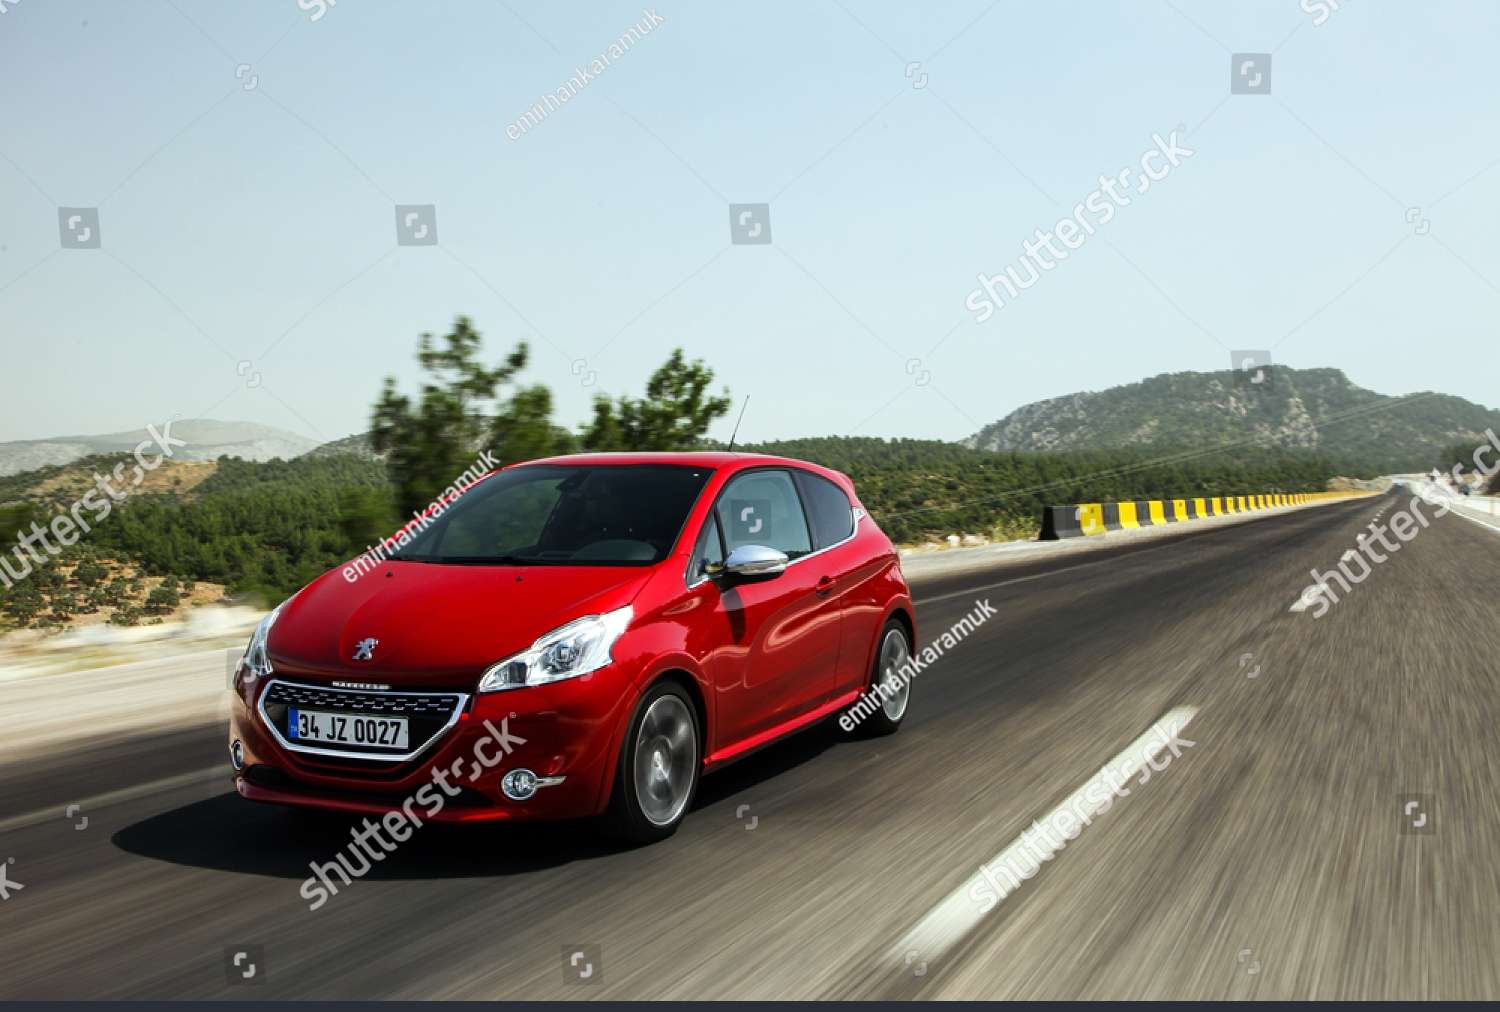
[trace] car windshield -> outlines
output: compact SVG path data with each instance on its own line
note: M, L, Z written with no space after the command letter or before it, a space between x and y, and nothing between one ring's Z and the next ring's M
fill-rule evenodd
M391 558L413 562L458 565L650 565L667 557L712 470L678 465L531 465L504 470L468 490L430 526L391 554Z

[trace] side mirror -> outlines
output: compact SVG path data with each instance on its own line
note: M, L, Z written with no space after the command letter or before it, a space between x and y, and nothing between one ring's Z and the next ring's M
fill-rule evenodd
M723 566L723 572L733 577L742 578L751 578L775 576L783 572L786 568L789 560L787 555L775 549L758 545L742 545L731 551Z

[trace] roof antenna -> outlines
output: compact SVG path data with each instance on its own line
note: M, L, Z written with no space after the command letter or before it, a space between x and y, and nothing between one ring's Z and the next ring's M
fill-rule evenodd
M746 409L748 407L749 395L747 395L743 404L730 439L726 452L733 452L736 437Z

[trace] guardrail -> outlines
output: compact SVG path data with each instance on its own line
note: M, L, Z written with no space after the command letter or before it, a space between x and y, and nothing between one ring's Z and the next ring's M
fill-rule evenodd
M1371 492L1323 492L1319 493L1275 493L1135 501L1090 503L1044 508L1042 530L1039 540L1060 540L1066 538L1104 535L1110 531L1127 530L1169 525L1214 517L1227 516L1357 497L1368 496Z

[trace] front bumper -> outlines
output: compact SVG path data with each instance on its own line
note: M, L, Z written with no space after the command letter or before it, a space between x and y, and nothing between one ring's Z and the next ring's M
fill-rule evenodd
M259 704L268 684L278 678L308 685L312 679L292 674L237 682L231 703L229 742L241 742L242 768L233 775L237 792L248 800L378 816L398 809L417 813L423 821L448 822L550 820L598 815L607 804L630 694L628 672L614 666L581 678L497 693L467 696L454 722L414 758L392 761L290 750L267 723ZM510 799L501 791L501 777L517 768L529 769L542 778L564 778L522 802Z

